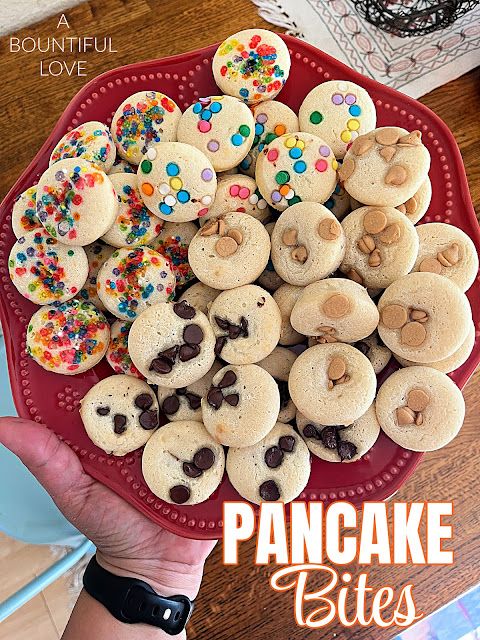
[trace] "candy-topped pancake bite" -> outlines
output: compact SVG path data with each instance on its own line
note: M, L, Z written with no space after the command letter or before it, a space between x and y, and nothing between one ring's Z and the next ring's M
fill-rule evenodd
M35 229L41 229L42 225L37 216L36 211L36 200L37 186L32 186L16 197L12 210L12 226L14 234L18 238L22 237L26 233Z
M84 301L90 302L96 306L100 311L106 311L105 306L97 295L97 278L99 270L105 262L112 254L115 249L99 240L83 248L87 256L89 268L86 281L79 293L77 297Z
M271 211L266 201L261 194L253 177L238 174L236 175L228 175L218 178L217 190L214 202L211 206L207 215L200 219L201 226L205 220L225 214L237 211L251 215L264 224L271 216Z
M116 320L111 326L111 336L109 346L106 355L106 360L115 372L119 374L124 374L136 377L144 380L144 376L140 373L131 360L128 350L128 339L129 333L132 323L120 320Z
M112 119L111 130L112 136L117 148L118 154L126 161L138 165L146 151L153 145L159 142L177 141L177 129L181 111L174 101L163 93L151 90L153 91L141 91L130 96L119 106Z
M73 375L81 373L95 366L104 356L108 347L110 335L109 325L104 315L91 304L77 299L73 299L60 304L42 306L31 318L27 328L27 353L43 368L54 373L66 375Z
M90 162L103 171L108 172L111 168L114 162L116 155L116 149L111 135L109 130L102 122L95 121L85 123L66 133L60 140L52 152L50 159L50 165L67 158L81 158Z
M49 167L40 178L37 187L36 209L38 218L50 235L65 244L83 246L91 243L98 239L111 227L114 222L118 207L117 198L112 183L104 172L96 168L88 161L77 158L69 158L59 161Z
M215 81L223 93L239 98L249 104L253 104L274 98L284 86L289 74L291 62L287 46L279 36L273 32L261 29L247 29L234 34L221 43L214 56L212 65Z

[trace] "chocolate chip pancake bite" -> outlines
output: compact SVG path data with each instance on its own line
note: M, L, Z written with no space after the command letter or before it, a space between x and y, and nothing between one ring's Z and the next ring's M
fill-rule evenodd
M253 177L238 174L223 176L218 178L217 189L215 199L208 212L200 221L201 226L210 218L237 211L251 215L264 224L271 216L271 212L266 201L259 192L257 185Z
M154 393L145 382L131 376L123 375L114 375L100 381L89 390L81 402L80 414L86 431L93 443L107 453L117 456L123 456L143 446L149 439L160 423L159 419L158 404Z
M165 257L170 260L176 280L176 286L181 287L188 283L195 277L188 261L188 248L191 241L199 229L193 222L176 223L165 222L160 234L153 240L149 244L150 247Z
M309 419L326 426L351 424L366 412L375 398L376 386L376 376L369 359L352 346L339 343L317 345L309 348L298 356L292 367L289 378L289 388L291 397L298 410Z
M281 313L281 326L279 344L285 346L290 346L299 344L306 339L305 335L298 333L292 326L290 320L292 311L295 304L301 295L304 289L303 287L299 287L285 283L280 286L272 295L279 308Z
M373 447L380 433L380 427L375 410L375 404L372 404L366 412L350 424L325 426L308 419L298 411L296 417L297 428L311 452L318 457L329 462L354 462L358 460Z
M352 281L341 278L331 278L310 284L304 288L294 306L291 313L290 321L294 329L303 335L317 336L322 343L346 342L355 342L368 336L376 329L379 319L379 315L375 304L368 294L365 288Z
M346 240L342 227L333 214L321 204L308 202L300 202L291 206L281 214L276 223L272 233L272 247L271 252L273 264L277 273L284 281L297 286L304 286L326 277L335 271L339 266L345 254Z
M220 291L212 288L202 282L196 282L183 292L179 300L180 301L184 301L203 313L207 315L211 304L216 298L219 295Z
M367 287L378 288L385 288L400 277L410 272L417 257L419 244L416 229L406 216L393 207L372 207L365 206L350 213L341 223L346 239L346 251L339 269L349 277Z
M249 364L257 362L271 353L278 343L280 338L281 318L280 310L272 297L267 291L256 285L245 285L227 291L221 292L211 304L208 315L212 327L216 337L215 350L216 355L231 364Z
M231 483L242 497L255 504L259 504L264 501L280 501L287 503L295 499L304 489L308 482L311 470L310 455L307 447L301 438L290 425L278 423L259 443L243 448L230 448L227 455L226 470Z
M356 138L346 153L338 175L348 193L354 198L365 205L388 206L395 207L406 202L415 194L426 179L430 165L430 154L421 141L421 132L417 130L411 132L399 127L382 127Z
M12 229L17 239L23 236L30 231L43 228L42 224L38 218L36 211L36 202L37 186L32 186L16 197L12 210Z
M280 396L277 384L269 373L257 365L228 365L215 374L210 388L205 398L202 399L202 414L205 427L216 441L226 446L237 447L247 447L260 441L273 427L276 423L280 408Z
M420 242L418 255L412 271L419 272L429 272L444 276L459 286L462 291L466 291L473 283L478 273L479 265L478 255L474 244L470 237L460 229L449 224L441 223L428 223L415 228Z
M80 125L68 132L62 137L53 150L50 159L50 165L67 158L81 158L91 163L96 167L108 173L114 162L116 155L116 148L109 130L103 123L96 121L90 121Z
M379 389L376 404L376 412L381 428L396 444L413 451L431 451L439 449L449 443L457 434L462 426L465 414L465 404L461 391L448 376L434 369L422 366L400 369L392 374Z
M422 364L445 359L457 351L466 339L471 326L472 315L468 299L454 283L436 273L410 273L396 281L387 288L378 303L380 318L378 329L380 337L387 347L397 356Z
M231 213L217 218L213 218L204 225L190 243L188 256L191 267L197 278L205 284L213 288L225 290L251 283L260 275L267 265L270 253L270 238L264 226L257 220L250 215L242 213Z
M224 474L225 460L223 448L211 438L202 423L191 420L170 422L156 432L148 442L142 455L142 471L146 484L155 495L167 503L193 505L206 501L219 485Z
M257 363L261 367L265 369L276 381L279 389L280 397L280 411L277 420L282 423L287 423L294 419L296 412L296 407L291 399L288 387L288 380L291 368L297 356L297 354L291 350L278 345L267 357Z
M149 381L160 386L176 389L187 386L201 379L212 367L215 357L214 352L215 338L211 327L206 316L184 301L175 303L161 303L151 306L138 317L131 327L128 342L128 349L133 363Z

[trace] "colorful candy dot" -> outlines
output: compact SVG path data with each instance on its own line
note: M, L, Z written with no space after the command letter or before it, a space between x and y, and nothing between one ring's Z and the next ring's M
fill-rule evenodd
M279 189L280 194L285 197L288 195L291 190L290 186L287 184L283 184Z
M207 149L212 152L214 152L218 151L219 147L220 146L218 141L214 140L210 140L207 144Z
M343 96L339 94L333 94L332 97L332 101L335 105L339 105L343 103Z
M349 119L347 123L347 127L350 131L354 131L358 130L360 126L360 122L356 119Z
M193 113L197 114L201 112L202 110L202 105L198 102L199 103L195 103L193 107Z
M345 103L349 105L351 105L355 103L356 101L356 96L352 94L347 94L345 97Z
M279 191L275 190L271 193L271 196L272 202L280 202L282 198L282 196Z
M264 124L266 121L267 123L268 118L267 114L263 113L261 113L256 116L256 121L259 123Z
M168 163L166 167L166 169L167 175L172 176L176 176L178 175L180 171L179 166L175 163Z
M285 143L284 143L287 148L291 148L295 146L297 141L294 137L292 137L287 139L286 138Z
M274 128L274 133L278 136L284 135L286 132L286 126L283 124L277 124Z
M238 184L235 184L230 186L229 192L232 197L237 197L239 193L240 188Z
M198 128L200 132L205 133L211 130L211 123L205 120L200 120L197 125L197 129Z
M243 143L244 139L240 133L237 133L231 136L231 141L234 146L241 146Z
M322 122L323 120L323 115L318 111L313 111L310 115L310 121L311 123L316 125Z
M288 200L288 202L290 206L299 202L301 202L301 198L298 196L294 196Z
M356 117L361 115L361 107L358 105L353 105L349 107L349 114Z
M161 183L159 186L159 192L163 195L165 195L169 193L170 189L169 185L166 183Z
M212 201L212 197L210 195L206 195L201 198L201 203L208 206L210 205Z
M212 170L208 168L205 168L201 173L201 177L204 181L209 182L212 180L214 175Z
M294 163L293 167L296 173L304 173L307 167L305 162L303 160L299 160Z
M146 196L150 196L153 194L154 190L153 186L149 183L143 183L141 187L142 191Z
M340 137L342 141L346 143L350 141L351 139L351 133L347 130L345 130L341 132Z
M279 155L279 151L276 149L272 149L268 151L267 156L268 161L272 162L276 161Z
M289 152L289 156L294 159L297 159L301 157L302 155L302 150L298 147L293 147Z
M188 202L190 198L190 194L186 191L184 190L180 190L179 192L178 190L177 197L178 201L183 204L184 203Z
M319 153L324 157L328 157L330 154L330 150L328 146L324 145L321 145L319 149Z
M174 177L170 179L170 184L171 188L177 191L181 189L183 185L183 184L182 180L178 177Z
M169 206L165 203L161 203L159 207L161 213L165 215L170 215L172 212L172 210L170 206Z
M241 187L238 194L241 199L247 199L250 194L250 190L246 187Z
M176 198L172 195L167 195L164 200L165 204L166 204L170 207L174 207L177 202Z
M264 132L264 127L262 124L258 123L256 123L255 126L255 133L258 137L259 136Z
M212 116L212 112L208 109L206 109L202 111L201 115L201 119L206 121L210 120Z
M277 136L273 133L268 133L265 137L265 144L269 144L274 140L275 140Z
M151 161L147 160L143 160L141 163L141 169L143 173L147 174L151 172L153 166Z
M281 185L286 183L289 182L290 178L288 172L284 171L280 171L276 174L275 178L276 182Z
M316 170L320 172L322 172L326 171L328 167L327 163L324 159L320 159L316 161L315 166Z
M210 105L210 111L213 113L217 113L221 111L222 110L222 106L220 102L216 101Z
M251 128L244 124L239 126L239 133L244 137L246 138L251 135L250 134L251 130L249 129Z
M332 161L331 165L333 170L337 170L339 165L336 159L334 158Z

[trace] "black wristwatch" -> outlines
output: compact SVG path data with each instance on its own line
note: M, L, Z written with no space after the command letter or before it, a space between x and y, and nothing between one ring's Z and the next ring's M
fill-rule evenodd
M99 565L94 555L86 568L83 580L84 587L87 593L106 607L109 612L118 620L125 623L142 623L157 627L161 629L170 635L176 635L183 631L193 611L194 605L190 599L183 595L164 597L157 594L150 585L138 579L114 575Z

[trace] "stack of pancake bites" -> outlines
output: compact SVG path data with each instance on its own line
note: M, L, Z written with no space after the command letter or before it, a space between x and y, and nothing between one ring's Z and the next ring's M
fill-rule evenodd
M64 134L37 184L18 196L11 215L16 241L9 258L10 279L21 294L40 307L27 323L27 352L40 366L54 374L82 374L105 357L115 373L92 386L81 402L80 414L89 439L108 454L120 457L142 447L143 479L154 494L166 502L191 505L206 501L221 483L225 469L236 491L249 502L291 501L305 489L311 472L311 454L331 463L354 463L372 448L382 429L396 444L413 451L433 451L452 441L462 425L465 411L463 395L447 374L462 365L471 353L476 336L466 292L478 273L478 257L472 240L459 228L443 223L415 224L425 215L431 199L430 158L419 131L391 126L376 128L376 106L366 90L351 81L332 80L316 86L304 99L298 114L276 99L290 73L290 56L284 41L273 32L251 28L225 39L213 57L213 76L223 95L199 98L183 112L170 97L154 89L131 94L116 110L109 128L101 122L86 122ZM393 356L401 366L377 388L377 377Z

